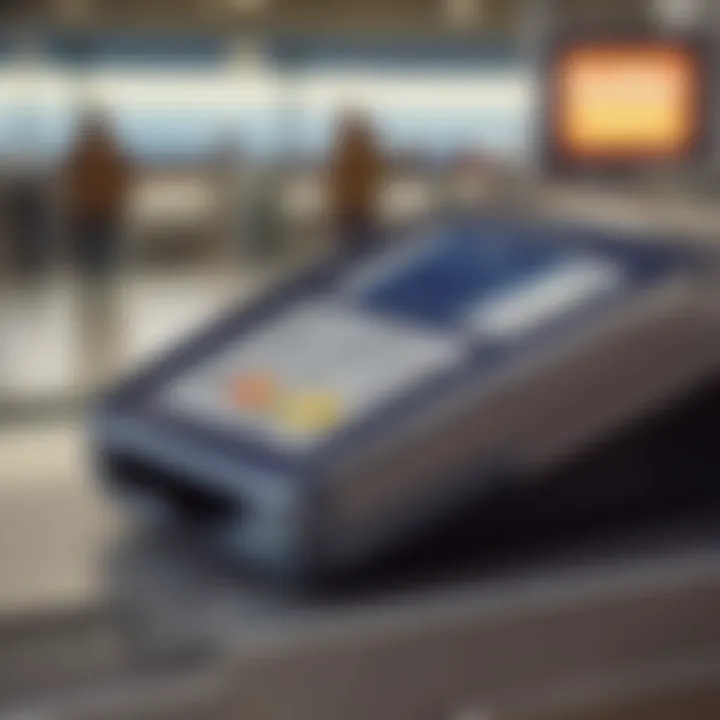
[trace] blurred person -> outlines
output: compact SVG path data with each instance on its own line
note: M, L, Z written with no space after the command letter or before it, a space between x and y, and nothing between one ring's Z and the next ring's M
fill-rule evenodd
M498 159L482 149L467 148L455 151L448 159L440 191L440 205L445 216L458 218L464 216L474 218L483 213L494 212L503 206L508 200L503 169Z
M67 211L69 243L78 283L82 353L87 378L92 385L102 382L112 369L111 364L118 356L116 310L113 284L119 269L123 219L131 184L130 167L114 137L110 127L103 117L94 114L87 116L83 122L62 174L63 193Z
M107 122L100 115L91 115L84 120L74 147L69 156L63 176L64 188L69 225L72 257L82 276L98 279L106 278L118 265L122 222L130 186L130 175L129 166L116 141Z
M218 236L222 256L235 260L236 253L237 237L242 228L239 208L242 206L245 187L247 162L236 133L225 127L217 135L213 143L209 157L212 179L214 196L217 202L216 232Z
M273 261L282 253L281 211L279 200L282 191L279 172L271 160L257 167L248 187L246 208L247 212L244 233L245 237L243 243L246 256L255 261Z
M261 162L243 153L242 146L234 135L226 133L221 144L217 145L214 165L219 186L218 195L221 201L220 233L229 238L230 257L240 262L271 261L276 259L280 251L279 203L280 185L275 166L272 161Z
M37 154L28 144L29 138L21 138L20 149L12 153L5 164L2 187L2 207L8 260L14 277L24 286L33 286L47 270L50 258L50 243L48 222L49 198L47 173Z
M493 167L490 157L482 150L471 148L459 153L455 162L456 192L455 199L457 203L457 211L474 213L482 206L487 204L492 193L493 177Z
M330 162L329 173L329 207L330 217L341 252L351 255L367 252L377 245L378 230L377 225L378 202L383 178L383 161L381 151L370 123L366 117L354 111L345 115L340 121Z

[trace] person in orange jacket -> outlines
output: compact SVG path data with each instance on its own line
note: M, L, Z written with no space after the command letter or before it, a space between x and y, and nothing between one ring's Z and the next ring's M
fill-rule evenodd
M118 252L120 246L123 215L130 187L131 176L129 165L117 144L109 126L101 116L90 115L83 122L74 147L69 155L63 176L63 182L73 258L83 274L104 275L112 271L119 261Z
M118 299L114 287L119 268L123 218L131 184L130 167L114 138L110 128L102 117L93 115L86 118L63 170L61 180L67 215L69 240L74 263L78 272L77 290L79 303L81 356L85 375L91 389L101 385L112 376L122 349L119 345L122 326L119 315Z
M329 208L331 221L342 252L350 254L361 253L377 245L377 221L378 202L383 179L383 165L382 154L369 121L360 113L351 113L344 116L340 121L329 165Z

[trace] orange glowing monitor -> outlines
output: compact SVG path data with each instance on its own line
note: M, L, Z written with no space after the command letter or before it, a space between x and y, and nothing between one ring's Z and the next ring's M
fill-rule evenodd
M560 50L552 69L551 129L553 149L563 162L572 164L633 163L641 164L645 161L680 161L691 158L697 149L706 123L704 98L706 79L702 55L693 44L668 40L573 43Z

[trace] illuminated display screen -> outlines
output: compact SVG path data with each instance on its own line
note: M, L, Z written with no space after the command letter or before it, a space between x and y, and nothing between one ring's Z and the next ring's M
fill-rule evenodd
M705 76L701 54L690 44L670 41L577 43L560 51L552 69L553 97L551 132L555 152L568 163L638 162L688 159L694 154L706 123L703 100Z

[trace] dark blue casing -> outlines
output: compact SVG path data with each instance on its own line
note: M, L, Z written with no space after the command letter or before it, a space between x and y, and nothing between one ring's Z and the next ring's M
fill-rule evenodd
M371 257L331 259L267 291L250 303L231 311L119 385L98 405L91 422L92 441L105 480L132 498L160 498L182 517L198 521L226 548L273 571L294 572L362 559L450 512L452 508L523 468L525 459L539 455L531 439L543 434L531 429L530 416L542 429L544 412L551 419L560 415L551 398L574 397L587 389L600 387L605 369L590 372L583 353L601 356L604 332L633 308L641 308L663 334L657 315L679 308L688 313L693 301L686 291L671 293L668 288L694 288L709 266L705 255L665 245L583 229L484 219L459 222L428 230ZM451 337L461 348L456 361L401 392L388 394L360 417L339 427L304 452L282 447L252 433L175 413L155 401L163 389L233 344L240 344L289 308L318 298L428 333ZM473 335L464 325L467 307L521 283L541 269L579 256L618 267L622 280L609 291L507 339ZM354 278L397 255L399 267L388 277L347 294ZM610 355L620 358L627 342L612 336L618 344Z

